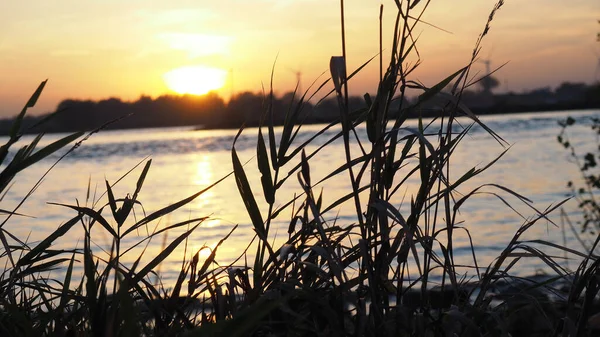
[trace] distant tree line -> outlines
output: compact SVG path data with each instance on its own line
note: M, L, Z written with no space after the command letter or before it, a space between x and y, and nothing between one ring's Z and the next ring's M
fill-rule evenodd
M214 92L202 96L186 95L166 95L155 98L144 96L133 102L126 102L114 97L98 101L66 99L57 106L58 113L43 126L43 130L29 130L33 132L66 132L84 130L92 130L112 121L119 120L108 125L106 129L117 129L180 126L197 126L201 128L237 128L244 124L249 127L258 125L267 108L272 109L274 124L282 124L287 112L298 107L299 97L289 92L271 100L263 95L250 92L244 92L236 95L226 102ZM520 94L511 93L496 95L484 90L476 91L465 91L462 96L463 102L478 114L594 108L600 108L600 84L588 85L580 83L564 83L556 89L543 88ZM333 121L340 117L336 97L329 97L316 104L305 102L301 105L300 116L304 123L321 123ZM440 111L442 105L438 101L420 106L418 110L410 110L410 117L433 116ZM353 96L349 98L349 110L354 111L368 106L363 97ZM0 120L0 134L7 134L12 124L12 119ZM24 121L24 126L32 125L47 115L27 117ZM399 113L400 100L395 100L392 112ZM410 102L405 100L403 107L408 107Z
M196 126L200 128L238 128L243 125L256 127L260 123L266 109L272 109L274 124L282 124L288 111L299 108L300 119L306 123L319 123L330 122L340 117L336 97L323 99L317 106L309 102L299 103L300 98L292 93L288 93L270 99L262 94L247 92L234 95L227 103L214 92L201 96L191 95L166 95L155 98L141 96L137 101L127 102L114 97L98 101L66 99L57 106L57 114L43 125L43 129L32 129L31 132L67 132L83 130L92 130L108 123L105 129L118 129L181 126ZM360 97L349 97L349 106L352 111L367 107L364 99ZM0 120L0 133L7 134L12 124L12 119ZM25 117L24 124L25 128L46 117L47 115Z
M589 85L582 83L576 83L564 82L553 90L549 87L538 88L522 93L515 93L511 92L500 94L493 94L484 90L478 91L465 91L461 98L463 103L470 107L473 111L482 114L493 114L523 112L550 111L595 108L600 108L600 83Z

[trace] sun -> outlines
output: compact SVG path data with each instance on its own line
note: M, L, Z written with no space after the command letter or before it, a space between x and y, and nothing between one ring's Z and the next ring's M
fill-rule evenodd
M202 95L214 90L222 88L224 86L227 73L221 69L202 66L185 66L170 71L164 74L164 80L169 89L181 94L185 94Z

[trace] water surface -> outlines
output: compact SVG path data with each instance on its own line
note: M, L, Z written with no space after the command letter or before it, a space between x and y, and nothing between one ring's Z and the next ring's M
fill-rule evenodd
M41 185L22 205L18 211L34 218L14 217L8 220L4 228L27 242L38 241L77 213L71 210L47 202L90 205L95 201L98 208L106 204L104 180L113 183L138 164L151 157L152 165L139 198L144 208L135 208L138 219L143 212L149 213L196 193L232 171L231 149L237 130L210 130L196 131L190 128L159 128L153 129L110 131L95 134L48 173ZM510 144L510 149L498 162L482 174L459 188L464 195L483 184L496 183L511 189L532 200L532 206L542 211L568 196L567 181L579 177L576 167L569 159L569 153L557 143L556 137L560 130L557 121L570 116L589 117L599 115L600 111L573 111L564 112L486 116L481 119ZM131 245L152 230L197 217L211 216L189 238L187 254L204 246L212 247L237 224L238 228L219 251L219 260L226 264L232 261L247 247L254 234L234 180L228 178L186 206L127 239L125 244ZM524 220L492 193L482 193L470 199L461 209L459 219L471 235L480 265L486 266L502 251ZM451 179L456 179L473 167L483 167L506 149L479 127L475 127L456 151L452 160ZM20 202L58 157L54 156L20 174L2 202L4 209L12 209ZM235 145L242 162L250 161L246 166L255 195L264 213L266 208L254 159L256 151L256 129L246 129ZM559 212L550 217L559 227L542 220L525 235L529 239L541 239L575 248L581 247L571 231L561 229ZM312 181L318 181L344 162L344 151L340 142L336 142L310 160ZM322 184L325 205L349 192L348 178L345 173ZM467 231L456 231L455 255L458 263L473 264ZM577 125L570 130L571 141L580 149L592 149L594 136L586 126ZM331 211L326 220L345 225L356 222L355 211L351 204L346 204ZM159 268L166 282L172 281L181 267L183 247ZM506 192L493 187L485 187L481 192L494 192L511 204L526 218L536 215L534 211ZM398 192L392 203L402 211L409 204L411 195L415 193L416 181L410 180ZM141 165L114 187L115 194L121 197L133 193ZM528 275L547 268L539 260L529 259L518 263L513 271L519 275ZM78 227L57 242L56 247L82 248L82 230ZM293 175L284 186L275 204L280 205L302 189ZM145 255L151 259L167 241L176 237L180 230L170 232L167 237L156 238L149 243ZM303 126L295 144L300 144L322 129L323 125ZM289 218L284 215L274 222L272 231L280 238L286 236ZM340 130L333 128L307 147L308 154ZM108 247L110 240L105 234L100 233L93 238L97 247ZM568 202L564 208L574 219L578 216L574 202ZM128 257L131 262L141 251L141 246ZM50 135L45 138L46 143L62 135ZM573 268L575 262L564 261L563 265ZM367 139L364 130L358 130L360 138ZM559 251L547 251L556 256L563 256ZM416 127L416 121L408 121L409 126ZM209 255L206 249L200 257Z

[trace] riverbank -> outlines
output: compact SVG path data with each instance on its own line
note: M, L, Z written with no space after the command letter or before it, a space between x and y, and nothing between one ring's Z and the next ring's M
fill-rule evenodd
M304 124L319 124L339 121L339 112L335 98L326 99L317 105L306 102L300 102L300 98L290 93L281 97L263 98L262 96L246 93L227 103L215 96L166 96L155 99L145 98L135 102L123 102L117 99L110 99L96 102L90 101L66 100L58 106L54 116L41 127L31 127L50 115L27 116L23 119L24 131L28 133L51 133L89 131L102 127L109 130L183 126L190 126L205 129L238 129L243 125L247 127L257 127L261 124L260 116L264 114L266 100L272 115L269 122L276 126L284 125L286 115L293 105L296 114L302 118ZM598 91L598 94L580 95L575 100L567 98L558 99L551 92L544 95L520 94L489 95L468 93L463 99L463 107L469 107L470 111L478 115L487 115L591 109L600 109L600 85L588 87L589 92ZM448 114L449 105L443 101L417 103L416 99L411 102L405 100L401 106L399 100L391 102L390 118L397 118L401 115L405 118L436 117ZM349 97L349 111L365 111L368 105L362 97ZM7 135L14 119L1 119L0 124L0 135Z

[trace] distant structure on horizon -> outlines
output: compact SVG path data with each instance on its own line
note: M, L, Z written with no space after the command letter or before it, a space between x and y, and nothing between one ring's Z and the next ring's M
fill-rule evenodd
M482 59L476 60L479 62L484 64L486 68L486 74L481 78L480 83L480 84L482 88L482 93L489 95L493 94L492 93L492 89L493 89L499 86L499 81L491 75L492 71L491 70L491 59L487 58L489 59Z
M232 67L230 70L230 98L228 99L232 100L233 99L235 95L234 84L234 70Z
M297 93L301 95L302 93L302 84L301 86L302 73L300 70L296 69L289 68L290 71L295 74L296 78L296 80L297 90L296 88Z
M594 81L599 82L600 82L600 54L597 52L595 52L597 59L596 68L594 74ZM596 37L596 41L599 42L600 42L600 32L598 32ZM598 24L600 24L600 20L598 20Z

